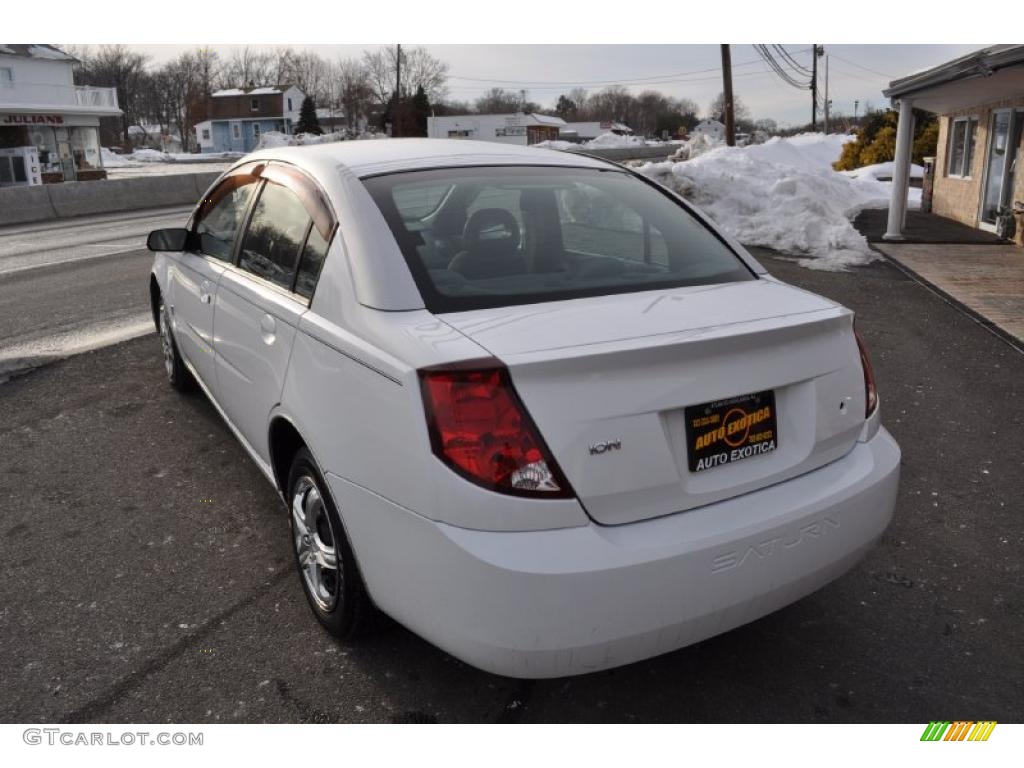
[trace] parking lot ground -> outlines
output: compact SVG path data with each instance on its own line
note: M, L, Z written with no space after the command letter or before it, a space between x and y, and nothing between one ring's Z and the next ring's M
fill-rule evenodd
M1024 713L1024 573L1024 355L884 261L847 273L814 272L771 254L758 254L777 276L850 305L873 356L885 421L904 451L902 483L894 522L875 549L852 572L795 605L717 638L625 668L574 678L527 682L491 676L463 664L388 621L372 639L353 646L336 643L313 622L293 570L286 519L276 495L202 395L180 397L165 385L156 337L147 336L51 364L0 386L0 680L0 721L226 722L645 721L695 722L878 721L919 722L940 719L1019 721Z

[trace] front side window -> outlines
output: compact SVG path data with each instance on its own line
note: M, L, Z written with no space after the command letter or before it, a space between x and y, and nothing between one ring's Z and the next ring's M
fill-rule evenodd
M977 118L970 117L952 119L950 130L950 135L948 151L947 176L970 177L978 124Z
M445 312L619 293L756 279L742 261L720 238L676 200L624 171L573 168L502 166L442 169L381 175L363 180L391 228L429 311Z
M256 204L241 247L239 267L290 291L295 278L299 252L310 228L311 218L297 195L286 187L272 182L267 182Z
M241 227L252 194L259 180L255 177L247 174L238 174L227 178L215 189L201 207L196 217L195 232L198 236L200 252L225 261L231 261L235 237Z

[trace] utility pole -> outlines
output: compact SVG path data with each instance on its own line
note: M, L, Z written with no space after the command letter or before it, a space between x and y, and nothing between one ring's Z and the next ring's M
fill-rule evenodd
M812 132L817 132L817 61L819 53L819 44L813 44L812 49L812 75L810 87L812 95Z
M855 100L854 105L854 124L859 126L858 123L858 118L859 100Z
M393 108L392 113L392 137L400 136L401 130L401 117L400 113L401 91L401 65L402 57L400 44L398 44L396 56L396 84Z
M735 146L734 101L732 83L731 53L729 44L722 44L721 49L723 80L723 94L724 102L726 142L728 146Z
M825 55L825 84L824 107L824 132L828 135L830 127L830 110L829 87L829 57Z

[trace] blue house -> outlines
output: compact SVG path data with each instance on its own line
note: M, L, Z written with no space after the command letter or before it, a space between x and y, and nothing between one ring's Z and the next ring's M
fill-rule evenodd
M231 89L214 92L208 99L208 109L209 119L196 125L195 129L201 152L250 152L257 148L262 135L269 132L293 133L305 94L295 86L282 85Z

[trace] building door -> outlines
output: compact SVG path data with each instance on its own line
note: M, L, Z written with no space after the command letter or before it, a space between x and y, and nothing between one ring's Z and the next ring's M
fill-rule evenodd
M1000 109L993 112L991 119L979 218L980 226L985 229L994 230L997 217L1001 208L1010 205L1015 173L1017 169L1022 127L1024 127L1024 112L1015 112L1010 109Z

